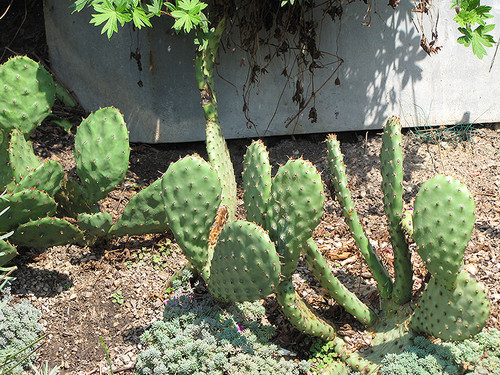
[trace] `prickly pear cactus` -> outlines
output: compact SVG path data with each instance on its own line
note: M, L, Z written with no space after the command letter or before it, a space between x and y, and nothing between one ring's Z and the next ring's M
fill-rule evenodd
M5 240L1 238L0 243L0 267L2 267L12 260L17 254L17 251L15 247Z
M220 300L237 302L254 301L263 298L272 293L279 282L280 274L280 262L276 250L267 233L256 224L245 221L228 222L221 232L213 252L213 257L210 262L210 276L208 280L208 287L212 294Z
M312 234L322 215L324 195L320 175L311 163L301 159L288 161L272 179L266 148L260 141L253 142L245 154L243 176L244 198L248 221L227 222L211 248L207 235L215 213L213 209L208 222L196 219L187 204L194 197L203 195L198 186L190 191L186 188L193 186L189 166L185 166L181 181L170 183L177 196L168 199L167 212L174 211L173 219L179 221L175 230L187 257L201 273L213 295L224 301L241 301L262 298L273 291L284 314L293 325L303 332L330 341L337 357L356 371L371 373L378 371L378 363L385 354L400 352L419 332L448 340L461 340L477 333L485 326L489 315L490 305L484 288L462 269L464 252L474 224L474 203L466 187L449 176L437 176L424 183L415 201L413 213L404 210L402 182L403 172L402 139L399 118L391 117L385 125L381 156L384 203L394 255L394 280L370 243L363 229L348 188L346 171L338 141L333 135L327 138L328 159L336 195L349 228L378 285L381 301L378 310L369 308L335 277L314 241ZM360 322L372 328L370 349L358 353L349 351L331 323L317 315L302 299L295 289L292 277L301 255L324 290ZM416 306L411 303L413 282L410 255L407 244L407 235L412 235L420 254L432 276ZM342 372L346 368L332 364L330 372Z
M31 172L40 166L40 162L34 153L32 143L26 140L23 133L16 129L14 129L11 133L9 152L9 161L10 167L13 171L14 181L18 183Z
M64 245L70 243L76 243L83 240L83 232L79 230L76 226L63 219L52 217L46 217L41 219L28 222L19 226L15 231L12 237L12 241L21 246L46 248L51 246Z
M55 100L55 85L53 79L49 73L45 70L41 64L35 62L27 57L24 56L20 57L15 57L0 66L0 80L1 84L0 105L0 128L8 133L15 127L21 131L26 136L48 116L51 112L51 108Z
M166 202L163 195L162 186L162 178L160 178L131 198L126 206L122 215L114 225L110 228L110 235L116 236L131 235L138 235L148 233L158 233L166 231L168 228L166 212Z
M491 306L484 286L476 281L465 271L461 271L456 275L453 289L443 286L438 278L432 276L418 303L411 320L411 326L415 331L426 333L438 338L445 340L461 341L480 332L488 320Z
M194 155L183 158L169 166L162 181L162 188L165 201L168 202L166 211L168 222L178 244L183 250L185 255L194 267L201 271L207 266L212 254L209 245L211 228L217 214L218 208L221 202L221 186L218 176L212 167L198 155Z
M54 197L56 193L60 190L63 180L65 176L63 168L61 164L53 160L49 160L28 173L24 178L22 178L12 191L14 193L27 189L34 189L45 192L50 196Z
M20 224L46 216L54 214L57 206L55 200L47 194L43 192L35 190L22 190L21 192L5 194L5 198L9 201L4 200L0 200L0 212L7 207L11 207L4 215L0 221L0 232L6 232L14 229Z
M243 163L243 171L242 175L245 199L244 200L245 206L247 213L247 220L251 221L263 226L265 224L268 208L268 202L271 197L271 168L269 160L269 156L263 142L259 140L252 143L248 148L245 155Z
M413 218L413 238L418 246L418 251L427 268L432 275L440 280L442 284L450 289L454 288L457 275L463 264L463 258L466 247L471 237L475 219L474 213L475 205L471 195L466 186L457 180L445 175L437 175L423 184L415 200Z
M103 198L118 185L122 182L128 169L128 164L130 152L127 128L122 115L117 109L109 107L100 109L87 117L79 126L75 138L75 149L74 154L77 165L76 171L85 190L87 200L91 203L96 202Z
M89 241L93 241L94 239L106 237L112 225L112 218L110 214L106 212L98 212L96 213L82 213L78 215L77 220L77 224L78 228L84 232Z

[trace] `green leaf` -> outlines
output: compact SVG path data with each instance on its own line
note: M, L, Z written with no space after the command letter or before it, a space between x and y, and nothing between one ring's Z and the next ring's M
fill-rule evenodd
M495 25L489 25L485 26L481 25L474 30L473 30L468 26L464 28L457 29L464 35L458 38L457 42L464 45L466 47L472 46L472 50L474 55L481 59L487 54L485 47L491 47L495 42L492 36L486 33L494 29Z
M154 15L147 15L145 11L141 8L137 7L132 10L132 19L135 26L139 29L140 29L145 26L152 27L152 23L148 19Z
M77 0L69 7L73 9L72 13L79 12L89 3L93 0Z
M102 4L98 4L94 5L94 10L98 13L92 14L92 18L90 22L98 26L105 23L101 32L101 34L106 32L109 40L113 34L113 33L118 31L118 22L123 26L125 22L131 21L131 15L127 13L123 13L121 9L116 8L108 1ZM119 6L123 7L123 4L119 4Z

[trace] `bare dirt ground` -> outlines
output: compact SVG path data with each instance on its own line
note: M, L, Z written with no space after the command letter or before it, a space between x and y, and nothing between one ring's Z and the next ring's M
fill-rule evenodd
M136 356L140 349L139 335L153 322L161 319L168 281L186 262L170 234L165 234L115 239L89 248L69 246L46 249L20 249L20 256L14 259L18 269L11 289L17 300L28 299L41 310L47 338L39 351L37 364L49 361L50 366L59 365L65 374L106 374L105 353L101 344L101 337L109 352L115 373L131 374ZM498 198L500 186L500 132L489 126L479 126L466 133L468 139L460 141L454 133L444 131L404 134L405 200L410 205L421 183L437 173L444 173L454 176L466 184L475 197L477 221L465 257L466 269L489 287L492 311L488 326L500 329L500 284L497 279L500 269L500 202ZM274 167L285 163L289 157L301 157L311 160L322 174L327 188L327 198L322 222L313 235L338 277L365 302L376 308L378 299L369 273L340 214L340 207L328 192L329 176L325 154L324 135L265 138ZM383 212L379 163L380 135L373 133L345 133L339 135L355 204L367 234L389 266L392 260L385 218ZM182 156L196 152L206 158L203 142L171 145L132 144L129 170L125 182L101 202L102 208L117 218L131 196L161 176L171 162ZM43 31L43 12L39 1L18 0L0 22L1 63L14 54L26 54L51 68ZM356 341L355 331L362 328L330 299L323 296L317 283L302 285L301 280L311 278L302 264L297 279L300 292L307 301L338 326L348 341ZM73 136L50 123L44 123L33 135L35 150L40 158L58 160L68 172L74 167L72 153ZM275 301L271 296L265 303L271 321L279 328L276 340L281 346L301 354L307 343L305 336L293 330L277 311ZM240 186L242 154L251 140L233 140L229 145ZM77 125L85 114L82 109L71 109L58 104L54 110ZM416 288L421 284L425 276L421 260L414 254Z

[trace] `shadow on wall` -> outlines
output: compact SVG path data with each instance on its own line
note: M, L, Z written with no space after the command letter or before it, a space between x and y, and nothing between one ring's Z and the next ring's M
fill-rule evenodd
M320 67L310 70L311 59L308 55L303 61L297 58L299 44L297 38L291 40L290 48L269 62L264 58L276 50L262 45L255 63L265 67L268 73L262 74L252 88L251 95L247 96L250 57L239 50L223 53L217 71L220 77L217 83L222 125L245 121L248 129L240 132L244 137L251 131L253 136L270 136L282 134L312 133L381 128L389 114L398 113L402 89L413 88L415 82L422 80L422 69L418 64L429 56L420 48L420 36L413 23L412 3L403 1L396 9L379 2L380 10L376 6L367 17L367 5L360 1L344 6L341 19L331 20L329 15L323 15L323 7L318 7L315 12L317 30L316 41L323 57L315 61ZM304 92L303 96L307 105L297 117L298 104L292 100L297 91L297 86L301 80ZM317 111L317 122L312 123L309 118L312 107ZM242 108L248 107L248 119L243 119ZM238 37L233 35L231 41L234 45ZM370 26L363 25L370 19ZM285 68L288 76L282 74Z
M401 2L399 6L394 10L388 6L375 10L371 18L371 27L363 26L364 16L359 6L346 9L346 22L341 26L346 25L349 29L343 28L342 33L353 35L353 38L342 38L343 44L339 46L340 54L346 53L345 64L340 73L344 75L343 90L348 100L356 100L359 104L359 122L364 123L368 118L374 127L381 127L386 121L389 109L401 100L399 94L405 89L411 88L413 103L416 102L414 87L416 81L422 80L422 69L418 63L427 58L431 58L420 47L421 36L417 31L412 20L412 2ZM415 118L422 117L415 113ZM365 59L358 59L362 55ZM416 113L418 108L414 106ZM357 97L351 94L356 93Z

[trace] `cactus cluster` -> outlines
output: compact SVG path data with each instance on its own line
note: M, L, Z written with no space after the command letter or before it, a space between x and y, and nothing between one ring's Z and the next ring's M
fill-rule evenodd
M110 214L100 211L98 203L124 179L128 166L129 150L128 133L122 116L116 108L102 108L81 121L75 137L76 182L65 176L61 165L53 161L40 163L28 139L30 131L48 115L56 93L52 77L39 65L23 57L10 60L0 67L4 87L0 97L0 183L8 192L0 202L0 211L9 219L0 221L0 232L14 231L11 239L14 243L42 247L71 242L88 243L102 237L162 231L169 227L190 263L204 279L211 293L220 300L237 302L258 300L274 292L284 314L298 329L332 343L332 349L340 359L354 369L370 372L377 370L377 362L388 352L397 352L416 333L426 333L442 339L462 340L479 332L486 324L490 307L484 288L462 269L464 251L470 239L474 221L474 202L466 187L452 177L439 175L424 183L416 197L412 214L404 211L403 192L403 162L401 126L398 118L392 117L385 123L380 157L385 210L394 257L394 279L378 257L362 227L349 191L339 142L333 134L327 140L328 160L336 196L347 224L377 284L381 299L382 312L378 315L336 279L311 236L323 215L324 189L320 174L308 160L290 159L272 178L268 152L261 141L253 141L244 157L243 184L247 220L234 220L236 198L233 171L217 118L208 119L207 142L211 165L195 154L171 164L163 176L130 200L121 218L114 225ZM363 353L349 353L333 325L312 311L296 291L292 279L301 256L326 291L357 320L375 330L371 349ZM412 306L412 268L408 240L408 232L414 241L431 277L417 304ZM201 88L211 91L210 81Z
M76 131L74 154L78 179L71 178L65 174L62 165L52 159L42 163L34 153L29 137L32 130L51 114L51 108L58 93L62 100L66 97L47 71L39 64L26 57L15 57L0 66L0 78L3 87L0 93L0 188L8 191L0 202L0 212L10 207L0 224L0 232L13 231L11 242L19 245L43 247L73 243L88 244L105 237L161 232L167 229L165 207L165 201L162 194L161 178L132 198L127 205L123 214L114 225L110 213L101 212L98 202L123 181L128 168L130 149L126 124L119 110L111 107L99 109L81 122Z
M343 214L358 247L372 273L380 291L382 311L377 314L339 281L328 266L311 236L323 213L324 190L320 174L310 162L302 159L290 160L272 177L268 153L262 141L253 141L244 156L243 185L247 220L227 221L214 242L209 239L220 198L220 185L210 165L196 156L197 169L193 167L193 157L182 159L168 168L183 174L177 183L170 179L165 179L164 192L176 192L168 198L167 211L170 225L177 223L179 229L173 229L174 235L188 258L205 280L211 293L222 301L253 301L274 293L284 314L294 326L311 335L330 341L337 357L357 371L374 372L385 354L399 351L419 332L446 340L462 340L479 332L485 325L489 315L490 304L484 288L462 269L464 252L474 224L474 202L467 188L451 176L438 175L424 183L415 200L413 214L404 211L401 126L398 117L391 117L384 126L381 156L382 189L391 242L395 257L393 278L371 245L362 227L347 186L346 174L339 143L334 135L327 138L328 159L336 196L341 205ZM349 353L333 325L312 311L296 291L292 279L300 256L304 259L323 288L354 317L374 331L371 348L361 353ZM431 277L421 296L412 296L412 268L406 227L409 219L413 227L412 237ZM204 176L205 188L195 182L198 176ZM210 200L204 195L209 191L213 192ZM411 303L412 297L418 300L417 304ZM201 164L205 172L200 173Z

